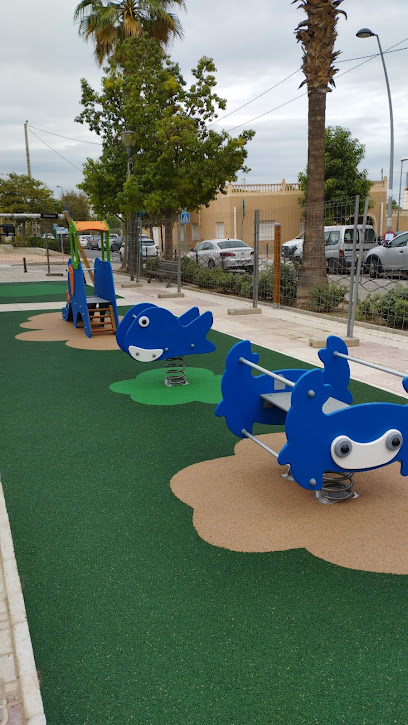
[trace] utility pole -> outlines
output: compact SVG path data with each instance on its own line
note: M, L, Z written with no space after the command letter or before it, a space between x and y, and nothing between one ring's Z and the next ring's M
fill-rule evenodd
M31 167L29 150L27 129L28 119L24 124L25 144L26 151L27 169L27 175L31 178L32 178Z

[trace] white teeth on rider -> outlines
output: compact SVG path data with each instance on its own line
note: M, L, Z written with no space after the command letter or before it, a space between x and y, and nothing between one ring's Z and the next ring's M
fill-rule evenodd
M131 345L128 347L130 356L138 362L151 362L157 360L163 353L163 349L146 349Z

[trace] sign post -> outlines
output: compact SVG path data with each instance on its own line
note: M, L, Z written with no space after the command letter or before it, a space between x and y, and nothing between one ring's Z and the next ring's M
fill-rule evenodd
M184 223L184 238L185 254L187 254L187 233L186 224L190 224L190 214L185 210L181 211L180 221L183 225Z

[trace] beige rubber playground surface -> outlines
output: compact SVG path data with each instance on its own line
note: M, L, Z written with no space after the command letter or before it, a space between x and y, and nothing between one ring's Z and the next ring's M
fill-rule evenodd
M407 485L399 473L399 463L378 470L374 473L359 474L355 479L358 498L344 503L325 506L318 504L311 494L281 478L282 470L273 458L249 441L237 443L234 456L200 463L180 471L171 482L173 493L193 509L193 523L199 535L212 544L237 551L259 552L304 547L316 556L342 566L376 572L408 574L406 535ZM346 321L338 321L262 304L258 306L262 314L251 314L250 302L186 288L181 289L184 296L161 296L175 293L175 288L167 289L163 283L143 284L139 287L120 287L129 279L115 273L116 291L124 298L118 302L124 306L148 301L165 307L178 316L195 304L201 311L211 310L214 316L214 329L277 351L319 367L318 348L310 346L311 341L323 341L330 333L346 338ZM26 617L24 603L3 494L0 490L0 725L42 725L46 722ZM2 312L21 309L28 315L17 337L24 340L65 340L68 346L89 349L112 349L116 344L113 335L88 339L82 330L76 330L61 320L60 303L18 303L0 306L0 322ZM408 335L356 325L354 334L359 343L349 351L353 356L408 373ZM351 377L404 397L401 378L351 362ZM47 281L46 270L30 269L25 275L21 268L0 268L0 282ZM264 437L270 447L280 450L284 439L284 434L271 434ZM249 474L247 467L251 467L251 488L244 486Z

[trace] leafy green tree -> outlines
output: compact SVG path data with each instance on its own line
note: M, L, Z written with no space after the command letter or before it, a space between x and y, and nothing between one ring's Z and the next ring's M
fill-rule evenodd
M182 35L181 25L177 16L169 11L175 6L185 9L185 0L82 0L75 9L74 20L80 19L79 32L87 41L91 36L95 44L95 56L99 66L114 52L116 45L126 38L132 37L139 38L146 34L157 42L161 47L165 47L173 37Z
M365 154L365 146L352 136L350 131L340 126L329 126L325 131L324 176L324 201L340 202L355 196L359 194L361 211L364 207L364 202L369 193L372 183L367 177L367 171L357 169ZM300 172L298 177L303 193L301 201L302 205L306 205L307 168L305 172Z
M63 206L63 211L67 208L73 220L89 221L92 217L89 201L85 193L81 191L77 192L74 190L68 190L62 195L61 202Z
M12 172L8 174L8 178L0 178L0 217L2 212L20 214L56 213L61 211L61 203L54 198L51 190L45 186L42 182L23 174L20 175ZM24 243L25 241L25 223L22 219L22 237Z
M239 169L248 170L243 164L247 156L246 144L255 134L249 129L233 139L225 131L217 132L208 127L217 116L218 109L224 109L227 103L215 93L215 66L212 59L203 57L193 70L194 82L188 88L177 65L149 38L141 38L135 44L131 39L124 42L110 61L110 67L102 82L102 92L98 94L92 90L86 81L82 80L82 103L85 109L76 120L85 123L103 138L103 151L100 161L87 160L84 169L84 181L80 186L88 195L95 210L124 211L127 216L134 211L145 211L150 219L162 219L165 223L165 257L173 257L172 227L182 209L198 210L201 205L207 205L219 192L223 192L226 182L236 180ZM133 142L134 153L131 159L129 179L125 183L127 159L120 135L123 128L134 129Z

